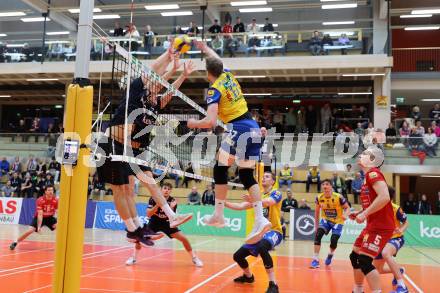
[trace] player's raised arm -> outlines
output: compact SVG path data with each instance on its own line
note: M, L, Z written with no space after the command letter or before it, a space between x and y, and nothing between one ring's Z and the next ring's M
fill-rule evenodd
M206 129L213 128L217 124L218 108L218 103L213 103L208 106L207 113L206 117L200 120L197 120L193 118L190 118L187 122L187 127L191 129L193 128L197 128Z
M187 78L195 69L195 64L191 61L189 61L184 63L184 68L182 72L179 77L175 80L173 84L172 84L175 89L179 89L180 87ZM172 99L173 93L174 95L173 91L167 91L160 100L161 104L161 108L164 108L169 102Z
M196 40L193 40L194 43L199 50L200 50L209 57L213 57L216 58L221 59L217 53L208 46L205 42Z

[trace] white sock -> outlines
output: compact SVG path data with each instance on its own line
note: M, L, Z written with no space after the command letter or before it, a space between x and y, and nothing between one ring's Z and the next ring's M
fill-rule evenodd
M190 254L192 258L193 258L197 257L196 253L193 251L191 251Z
M130 218L125 220L124 221L124 222L126 226L128 231L130 232L134 232L137 228L135 224L134 223L132 218Z
M406 288L406 286L403 280L404 279L398 279L397 282L397 284L404 288Z
M136 250L136 246L134 249L133 258L135 261L137 258L139 250L137 248Z
M222 217L224 216L224 212L225 200L217 199L216 197L215 202L215 209L214 216L217 217Z
M319 253L313 253L313 259L315 260L319 260Z
M136 217L132 218L134 223L136 227L141 227L141 224L140 219L137 215Z
M161 208L170 220L175 218L176 214L174 212L170 207L168 203L164 205Z
M355 284L353 288L353 293L363 293L363 285L359 285Z
M372 293L381 293L382 292L380 288L379 290L373 290Z
M271 281L275 283L276 283L275 278L275 272L273 270L270 272L268 272L268 277L270 282Z
M256 223L261 222L262 219L264 218L263 213L263 208L262 201L257 201L253 203L254 213L255 217L255 221Z
M333 255L335 253L331 251L330 250L328 254L331 255Z

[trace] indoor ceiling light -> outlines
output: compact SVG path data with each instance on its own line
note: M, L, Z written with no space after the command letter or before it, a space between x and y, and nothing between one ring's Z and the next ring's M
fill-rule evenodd
M8 34L2 33L0 33L0 37L6 37L7 35Z
M7 44L6 47L11 48L17 48L24 47L24 43L22 44Z
M67 35L71 32L67 31L60 31L56 32L46 32L46 35Z
M440 176L440 175L422 175L419 177L430 178L439 178Z
M243 76L238 75L234 77L237 78L241 79L256 78L266 78L266 76L264 75L241 75Z
M10 95L0 95L0 98L9 98L12 96Z
M357 3L347 3L345 4L328 4L322 5L321 9L335 9L352 8L356 8L358 6Z
M351 92L353 93L347 92L341 92L343 93L338 93L338 95L370 95L373 93L371 92Z
M49 40L44 42L47 44L64 44L71 43L70 41L64 40Z
M178 9L180 8L178 4L168 4L162 5L158 4L160 5L146 5L145 8L147 10L165 10L174 9Z
M161 15L164 16L184 16L193 15L193 12L191 11L176 11L172 12L161 12Z
M242 95L247 96L270 96L273 94L269 93L245 93Z
M69 12L73 14L77 14L80 13L80 9L78 8L74 8L76 9L68 9ZM93 11L94 13L98 13L103 11L99 8L94 8Z
M236 1L230 2L231 6L245 6L262 5L266 5L267 3L268 2L264 0L262 1Z
M27 79L25 80L31 82L42 81L57 81L60 79L56 78L35 78L31 79Z
M340 25L355 24L355 21L339 21L335 22L324 22L321 24L325 26L330 25Z
M41 22L45 21L45 18L43 17L34 17L30 18L21 18L21 21L26 22ZM46 21L50 21L50 18L46 18Z
M241 13L250 13L267 12L272 12L273 9L270 7L262 7L260 8L240 8L239 11Z
M436 30L440 29L440 26L423 26L425 27L420 26L418 27L406 27L403 29L409 31L426 30Z
M342 34L346 34L348 36L352 36L356 33L352 31L344 31L346 32L342 31L337 31L335 32L325 32L323 33L327 34L332 37L341 36Z
M257 24L258 27L263 28L265 25L266 24ZM277 27L280 25L273 23L275 24L272 24L273 27Z
M103 14L99 15L100 14L96 15L93 15L93 19L118 19L121 17L117 14Z
M342 76L347 77L353 77L370 76L383 76L386 74L384 73L353 73L351 74L342 74Z
M297 103L295 104L301 103L301 100L292 100L292 103Z
M440 9L425 9L421 10L413 10L412 9L411 14L440 14Z
M408 15L400 15L400 18L427 18L432 17L432 14L412 14Z
M421 99L421 101L426 102L440 102L440 99L436 99L434 98L432 99Z
M63 105L55 105L56 110L57 109L59 109L63 108Z
M322 2L332 2L341 1L345 1L343 0L319 0Z
M24 16L27 14L23 12L0 12L0 17L7 17L20 16Z

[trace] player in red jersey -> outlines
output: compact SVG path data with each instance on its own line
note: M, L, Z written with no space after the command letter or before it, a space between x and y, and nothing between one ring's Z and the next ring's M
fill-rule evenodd
M10 249L14 250L18 244L24 240L30 235L35 232L40 232L42 227L42 226L46 226L52 231L56 229L57 220L54 216L58 208L58 200L55 196L54 191L54 187L51 185L47 185L45 188L45 192L43 196L39 197L36 202L36 210L35 215L28 231L23 234L14 242L10 245Z
M358 158L358 163L365 174L365 180L361 190L360 198L363 210L351 214L350 218L355 219L359 223L367 222L366 226L356 240L350 258L353 267L354 275L354 293L360 293L364 292L363 285L364 278L366 278L370 288L373 293L381 293L381 288L380 275L373 264L374 258L378 256L392 236L395 228L394 215L393 208L391 202L387 183L379 167L383 164L384 158L383 152L378 148L374 146L366 149Z

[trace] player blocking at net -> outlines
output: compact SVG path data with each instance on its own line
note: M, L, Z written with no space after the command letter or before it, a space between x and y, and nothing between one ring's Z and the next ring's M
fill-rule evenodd
M249 265L246 258L251 255L255 257L261 257L269 279L269 284L266 293L278 293L279 289L275 277L275 273L273 267L273 260L269 252L281 243L283 238L282 234L281 215L281 206L282 194L274 186L276 179L275 175L270 172L264 172L262 180L262 185L263 189L262 202L264 209L264 216L272 223L272 229L264 234L261 240L254 244L246 244L234 253L234 259L243 271L243 275L234 279L234 282L239 283L252 283L255 281L253 275L250 270ZM240 203L225 202L225 207L235 210L244 210L253 208L252 198L248 195L244 195L244 202Z
M142 153L142 149L148 147L150 140L149 132L138 137L144 129L155 126L159 110L164 108L171 101L173 91L167 91L162 97L158 95L163 86L155 80L153 76L142 73L139 77L135 78L130 84L128 99L122 99L106 130L107 142L98 144L106 155L124 155L124 140L125 126L128 135L126 148L130 149L130 153L136 156ZM134 191L134 176L138 177L143 185L147 188L154 199L170 220L170 227L176 227L184 223L192 218L192 214L178 215L172 210L163 196L153 177L151 168L147 166L134 166L124 161L114 161L109 157L105 157L104 163L98 167L99 176L105 182L110 184L113 192L115 206L127 229L127 240L146 246L155 245L152 241L161 238L164 234L157 234L146 225L142 226L137 213ZM172 77L181 64L177 55L171 47L151 64L151 70L166 80ZM185 63L183 71L172 85L175 89L179 88L184 81L195 69L194 64L190 61ZM135 111L141 114L136 116L133 122L130 121L125 125L126 117ZM171 70L166 71L170 64L173 64Z
M53 232L56 228L57 220L55 217L56 212L58 208L58 200L54 193L54 186L50 185L47 185L44 190L44 195L38 198L36 202L36 209L34 217L32 222L28 230L24 233L14 242L10 246L10 250L14 250L18 244L23 241L28 237L35 232L40 233L43 226L48 227Z
M330 265L340 237L342 233L344 222L348 217L350 212L350 208L346 199L340 194L333 191L331 180L327 179L322 181L321 186L322 193L316 197L315 222L315 234L313 259L310 268L320 268L319 259L319 254L321 246L321 241L324 235L332 233L330 240L330 251L325 261L326 266Z
M270 230L271 224L263 215L263 206L259 187L254 177L254 169L260 153L261 143L261 136L258 124L253 120L240 86L233 74L223 66L223 62L217 54L203 42L194 41L196 46L207 55L206 62L206 68L207 78L210 83L206 99L208 107L206 117L200 120L191 118L187 122L188 128L209 129L215 127L217 123L217 118L228 125L216 157L216 163L213 170L215 186L215 211L213 215L204 217L203 221L206 225L220 227L224 227L225 223L224 214L224 208L228 188L227 184L229 166L235 161L239 169L238 172L240 180L249 193L255 214L254 227L246 239L246 243L253 244L259 241L266 232Z

